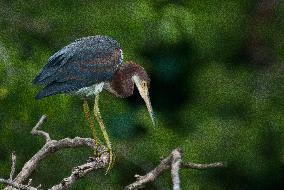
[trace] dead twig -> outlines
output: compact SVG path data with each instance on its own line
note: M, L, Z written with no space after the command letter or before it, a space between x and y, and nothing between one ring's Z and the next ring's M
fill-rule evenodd
M105 152L100 155L100 156L93 158L92 158L86 163L80 166L74 167L72 172L70 176L66 178L65 178L57 185L55 185L51 188L48 190L62 190L70 188L76 181L76 180L85 176L89 173L95 170L107 167L108 166L109 158L109 153L108 153L105 148L104 150L99 150L99 152Z
M62 180L59 184L53 186L48 190L62 190L69 189L77 180L98 169L105 168L108 166L110 155L105 146L101 145L97 146L95 141L90 138L86 138L76 137L72 139L68 138L57 140L51 139L48 133L39 129L41 128L47 117L44 114L30 133L43 137L46 141L44 145L30 160L26 162L21 170L14 179L16 164L16 157L15 153L12 153L11 160L12 160L10 176L9 179L4 179L0 178L0 183L6 184L8 186L4 190L14 190L18 189L29 190L41 190L41 184L34 188L32 185L32 179L28 179L29 177L37 167L41 161L50 155L60 150L67 148L88 147L96 151L98 157L92 157L85 163L79 166L74 167L70 175ZM134 175L138 179L133 183L125 187L126 190L141 189L148 183L155 181L162 173L170 169L171 173L174 190L180 190L180 179L179 172L181 168L193 169L197 169L199 170L212 168L225 167L226 165L221 162L206 164L198 164L189 162L185 163L182 162L182 154L180 149L176 148L171 153L169 156L161 160L160 164L144 176ZM28 180L27 185L23 184Z
M38 189L27 185L23 185L12 181L11 180L7 180L0 178L0 183L2 183L10 186L17 189L28 190L38 190Z
M13 180L13 177L15 173L16 163L16 155L13 151L11 158L12 164L11 165L11 169L10 176L9 180Z
M47 132L39 130L47 118L44 114L35 126L31 132L33 135L37 135L43 137L46 141L44 145L30 160L26 162L21 170L13 180L13 177L15 173L16 162L16 158L15 154L12 154L12 163L10 177L8 180L2 179L1 178L0 183L9 185L4 190L19 189L37 190L41 187L35 187L37 188L31 186L32 180L30 179L27 185L23 184L38 166L40 162L48 156L60 150L68 148L88 147L96 151L99 157L93 158L92 162L88 162L82 165L74 168L80 168L80 170L74 169L70 177L64 179L61 183L51 188L53 190L66 189L70 187L77 179L86 175L90 172L100 168L106 167L109 160L109 153L105 150L107 150L104 145L97 146L95 141L90 138L86 138L76 137L72 139L68 138L57 140L52 140ZM65 180L64 184L62 182ZM87 167L83 166L89 166Z
M226 164L222 162L219 162L207 164L201 164L188 162L186 163L182 163L182 166L183 168L196 169L200 170L212 168L222 167L226 167Z
M180 190L180 183L179 172L181 164L181 150L179 149L174 149L171 154L172 155L171 172L172 179L173 185L173 190Z
M164 172L169 169L171 169L171 173L173 184L173 189L176 190L180 190L180 184L179 171L181 168L194 169L203 170L201 169L217 168L224 167L227 165L222 162L218 162L210 164L197 164L189 162L187 163L183 163L182 160L182 155L181 150L178 148L172 151L170 155L162 160L158 166L146 174L147 175L141 176L136 174L135 176L137 180L131 184L125 187L125 190L134 190L143 188L148 183L155 181L157 177L161 175Z
M15 172L16 164L16 155L13 151L11 158L12 163L11 166L11 170L9 179L6 179L0 178L0 183L2 183L10 186L7 188L11 189L11 187L18 189L31 190L39 190L36 188L32 187L30 183L29 183L26 185L21 184L14 181L13 182L13 177Z
M46 142L51 141L51 139L48 133L43 131L39 130L45 121L47 120L47 116L45 115L43 115L33 129L32 128L31 134L41 136L45 138Z

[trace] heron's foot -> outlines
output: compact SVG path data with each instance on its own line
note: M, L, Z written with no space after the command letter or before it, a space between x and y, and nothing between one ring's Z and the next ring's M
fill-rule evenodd
M103 150L94 150L94 156L92 157L88 157L90 158L86 161L90 162L95 160L95 158L100 157L102 154L107 153L109 154L109 160L107 169L105 175L109 174L108 173L113 167L115 160L115 156L112 150L113 149L111 149L104 147Z

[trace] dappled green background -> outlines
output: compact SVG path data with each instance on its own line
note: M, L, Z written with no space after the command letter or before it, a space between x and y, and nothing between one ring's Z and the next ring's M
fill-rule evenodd
M44 128L55 139L78 136L90 137L91 133L83 116L81 99L60 95L37 101L33 98L40 88L33 86L31 82L50 56L64 46L78 38L98 34L111 36L120 42L123 48L125 60L133 60L145 67L151 78L150 94L158 125L153 128L145 106L136 91L132 97L125 99L118 99L105 91L100 99L100 108L106 123L117 158L115 165L108 176L104 176L104 171L98 171L77 182L73 189L120 189L135 180L133 176L137 174L144 174L158 164L160 157L168 155L173 148L180 147L184 152L184 160L199 162L227 161L228 165L226 169L212 169L204 171L183 170L181 175L182 189L282 189L284 185L284 75L284 5L276 0L237 0L233 1L217 0L192 0L176 1L164 0L150 1L146 0L134 1L84 1L44 1L0 0L0 176L8 178L10 170L10 152L15 151L18 157L17 170L44 144L43 139L31 135L30 131L42 114L48 114L49 120ZM35 185L42 184L45 189L56 183L69 174L72 167L82 163L93 153L89 149L66 150L55 154L42 162L32 177ZM146 189L171 189L170 173L160 177L155 183L148 185Z

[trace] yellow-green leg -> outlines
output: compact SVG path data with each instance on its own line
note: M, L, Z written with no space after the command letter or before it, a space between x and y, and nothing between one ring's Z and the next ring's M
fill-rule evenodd
M92 118L90 116L90 111L88 103L86 99L84 99L83 108L87 122L88 122L89 126L92 131L93 138L96 144L96 147L98 147L99 141L96 135L96 131L94 127L94 122Z
M99 95L96 95L95 99L94 110L94 114L97 121L103 134L104 140L105 138L106 145L109 150L110 157L109 158L109 163L106 173L106 175L111 168L114 162L114 154L113 154L111 145L108 134L107 133L104 125L103 120L101 116L98 104L99 100Z

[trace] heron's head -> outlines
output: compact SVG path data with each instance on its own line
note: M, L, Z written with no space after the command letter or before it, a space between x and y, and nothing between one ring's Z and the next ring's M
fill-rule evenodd
M150 80L150 79L144 68L137 64L132 62L127 62L124 64L122 64L118 71L115 74L113 79L114 83L113 85L117 94L122 97L127 97L132 95L134 90L134 85L136 86L139 92L145 103L152 121L153 125L155 125L153 109L152 108L149 94Z

